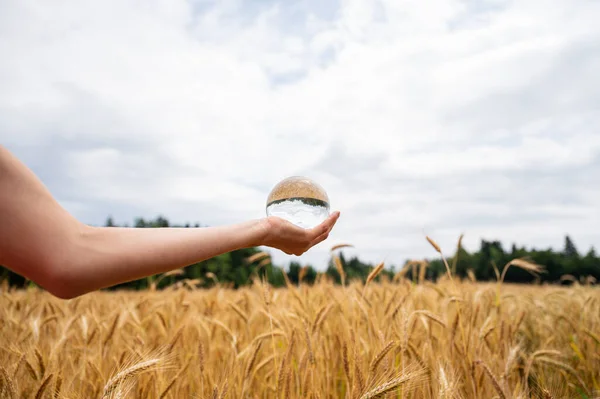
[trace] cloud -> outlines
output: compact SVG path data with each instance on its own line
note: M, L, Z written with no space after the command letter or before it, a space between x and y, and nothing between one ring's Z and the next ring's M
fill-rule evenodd
M177 223L193 222L215 225L262 217L268 192L280 179L297 173L311 176L327 189L333 207L344 213L330 239L299 259L323 267L333 242L352 242L362 259L400 264L407 258L435 256L423 236L430 233L449 254L463 231L467 248L476 249L481 238L538 247L561 246L565 234L570 233L581 250L596 244L600 190L593 185L600 173L600 80L596 77L600 64L600 2L444 0L432 8L418 1L360 0L280 2L154 0L149 2L110 1L94 4L66 1L59 6L38 1L2 2L0 13L0 141L26 162L70 212L86 223L101 224L110 213L120 222L162 214ZM280 263L293 259L273 250Z

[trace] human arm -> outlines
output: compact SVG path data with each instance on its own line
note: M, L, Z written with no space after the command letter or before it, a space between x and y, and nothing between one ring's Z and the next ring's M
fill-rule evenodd
M326 238L339 217L339 213L335 212L322 224L310 230L301 229L282 219L272 217L225 226L196 228L161 228L151 229L108 227L94 227L83 224L66 211L53 197L37 176L0 144L0 264L30 279L58 297L71 298L102 288L186 266L237 249L256 246L266 246L279 249L289 254L300 255Z

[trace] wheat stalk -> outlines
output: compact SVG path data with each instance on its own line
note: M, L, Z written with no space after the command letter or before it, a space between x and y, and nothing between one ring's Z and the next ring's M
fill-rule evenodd
M49 374L43 381L37 391L36 396L35 394L35 399L41 399L44 392L50 381L53 376L53 374Z
M374 280L377 276L383 269L384 265L384 262L381 262L371 271L367 277L365 284L363 288L361 296L364 298L364 294L366 289L370 282Z
M413 380L419 380L423 378L425 374L425 370L421 369L420 370L411 372L407 372L397 377L379 385L372 389L367 392L360 397L362 399L371 399L380 397L383 395L396 389L400 386L409 382L416 382Z
M373 376L374 375L377 368L377 367L393 347L394 347L395 343L394 341L389 341L382 349L373 359L370 365L370 372Z
M320 326L324 320L326 316L332 308L334 304L330 304L323 306L317 313L317 314L313 323L312 333L314 334L315 332Z
M491 370L486 363L482 360L476 360L474 363L481 366L490 379L494 387L501 399L506 399L506 395L499 382Z
M109 379L104 388L103 393L103 398L108 398L118 387L120 385L129 379L137 375L148 371L155 367L160 361L160 359L156 358L140 362L139 363L125 369L118 373L110 379Z
M262 251L260 252L259 252L246 258L246 262L250 264L270 257L270 254L266 252Z
M503 282L507 271L511 266L517 267L527 271L535 275L544 271L543 266L534 263L523 259L513 259L507 263L503 269L502 273L499 280L499 284Z
M343 266L339 257L338 256L334 256L333 258L335 265L337 271L340 276L342 286L345 286L346 273L345 272Z
M330 250L332 252L338 249L349 247L353 247L353 245L352 244L344 243L340 243L342 244L337 244L331 247Z
M11 377L9 375L6 369L2 366L0 366L0 380L4 380L6 385L4 386L6 391L7 397L9 399L11 399L16 398L17 392L16 388ZM0 390L0 393L2 393L2 390ZM2 387L1 384L0 387Z
M284 380L284 371L291 358L293 349L295 344L295 331L292 331L292 335L291 335L287 350L284 357L282 359L277 380L277 394L278 396L283 386Z
M174 386L175 383L179 378L187 369L189 367L190 361L192 359L188 359L184 366L182 367L172 379L162 392L159 397L159 399L161 399L165 398L170 389Z

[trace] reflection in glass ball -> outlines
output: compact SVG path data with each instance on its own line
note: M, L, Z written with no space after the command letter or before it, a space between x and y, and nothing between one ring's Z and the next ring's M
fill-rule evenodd
M329 215L330 210L329 199L324 189L314 181L306 177L298 176L292 176L281 181L274 187L268 197L267 201L266 212L268 216L276 216L284 219L300 227L308 229L316 226L323 222Z

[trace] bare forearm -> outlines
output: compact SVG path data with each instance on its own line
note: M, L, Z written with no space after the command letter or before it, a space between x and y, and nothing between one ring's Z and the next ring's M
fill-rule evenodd
M0 241L0 263L25 276L60 297L73 297L101 288L189 265L223 253L244 247L261 245L264 238L264 221L252 221L228 226L204 228L124 228L92 227L81 223L60 206L43 184L25 165L0 146Z
M70 291L74 289L76 295L83 293L186 266L234 250L259 245L264 235L264 229L259 221L252 221L239 224L219 227L193 228L121 228L117 227L85 228L73 248L61 274L68 277L62 280L72 286L60 288Z

